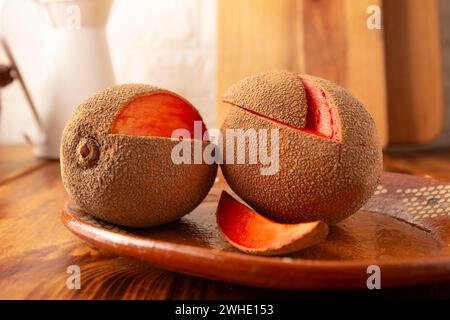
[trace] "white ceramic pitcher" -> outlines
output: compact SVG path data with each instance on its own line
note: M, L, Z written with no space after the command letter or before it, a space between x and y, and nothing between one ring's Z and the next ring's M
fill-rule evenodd
M111 85L115 82L105 31L105 27L112 2L112 0L36 0L48 17L51 24L46 37L45 74L43 74L41 86L36 100L43 127L43 134L35 143L34 151L36 156L46 158L59 158L60 139L65 124L76 106L85 99L100 90Z

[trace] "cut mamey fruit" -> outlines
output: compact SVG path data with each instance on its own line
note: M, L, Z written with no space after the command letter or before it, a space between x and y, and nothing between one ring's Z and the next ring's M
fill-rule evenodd
M132 84L112 86L96 94L80 104L65 127L61 144L61 166L62 180L71 200L84 211L100 219L119 225L134 227L148 227L172 222L187 214L203 201L215 180L217 169L217 164L193 163L175 164L171 156L172 151L179 141L170 138L174 129L186 129L194 140L194 122L203 120L197 110L188 102L173 92L148 85ZM200 141L203 150L209 145L209 141ZM199 142L185 137L187 142L192 145ZM207 128L200 121L202 132Z
M373 194L380 180L382 168L382 153L374 121L361 103L346 90L330 81L307 75L297 75L284 71L269 71L248 77L231 86L224 96L224 101L231 105L222 126L224 145L237 145L233 150L224 150L223 158L235 160L221 164L222 172L231 189L253 209L272 220L284 223L296 223L318 221L323 221L328 224L336 224L358 211ZM266 148L265 154L271 154L271 147L258 145L250 149L250 144L241 147L231 140L236 138L225 135L228 130L237 130L263 132L278 131L278 158L273 162L278 164L277 171L270 175L260 174L267 165L260 163L239 163L236 159L237 150L248 152L261 152L261 148Z
M169 93L156 93L149 95L140 96L132 100L123 107L116 116L112 129L113 134L142 136L171 137L173 131L177 129L187 129L190 133L191 137L194 138L194 125L196 121L201 123L201 131L202 135L206 129L198 112L186 101ZM201 140L203 136L195 137L195 138Z
M324 223L320 221L296 224L284 224L275 222L263 216L231 197L227 192L223 191L219 203L216 215L219 228L227 240L235 247L242 251L253 254L262 255L274 255L285 254L296 251L314 245L326 238L328 231L328 226Z

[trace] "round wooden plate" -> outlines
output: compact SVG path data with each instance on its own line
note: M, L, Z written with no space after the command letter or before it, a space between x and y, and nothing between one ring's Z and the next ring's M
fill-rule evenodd
M381 184L372 199L357 213L346 220L331 228L327 240L315 246L296 253L280 257L259 257L241 253L229 245L222 237L217 228L214 214L221 191L228 188L223 182L216 183L208 196L198 208L177 222L163 226L145 229L121 228L96 219L68 203L62 212L62 220L66 227L82 239L101 249L109 251L117 255L137 259L158 267L192 275L228 282L267 288L298 289L367 288L368 270L369 265L380 266L382 287L389 287L429 283L450 280L450 185L435 180L399 174L384 173Z

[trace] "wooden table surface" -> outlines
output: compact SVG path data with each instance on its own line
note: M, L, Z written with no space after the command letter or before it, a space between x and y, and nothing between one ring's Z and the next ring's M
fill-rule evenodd
M66 230L60 220L60 210L67 198L60 178L59 163L34 159L28 146L0 146L0 299L289 299L306 298L310 299L331 298L354 298L377 297L406 298L411 297L450 298L450 283L446 283L428 286L372 291L335 291L321 292L287 291L252 288L196 278L162 270L135 261L113 256L90 247ZM430 176L446 181L450 181L450 149L424 153L392 154L385 157L385 169L393 171ZM81 269L81 290L67 289L66 282L69 276L66 271L70 265L78 265Z

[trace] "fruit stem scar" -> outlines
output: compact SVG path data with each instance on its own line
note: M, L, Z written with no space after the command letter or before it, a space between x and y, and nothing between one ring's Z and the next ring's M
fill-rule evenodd
M80 155L84 158L85 158L89 155L90 151L89 147L86 145L82 145L80 149Z
M99 157L99 149L97 144L94 139L90 138L82 138L78 144L77 149L77 163L83 167L90 167L96 164Z

